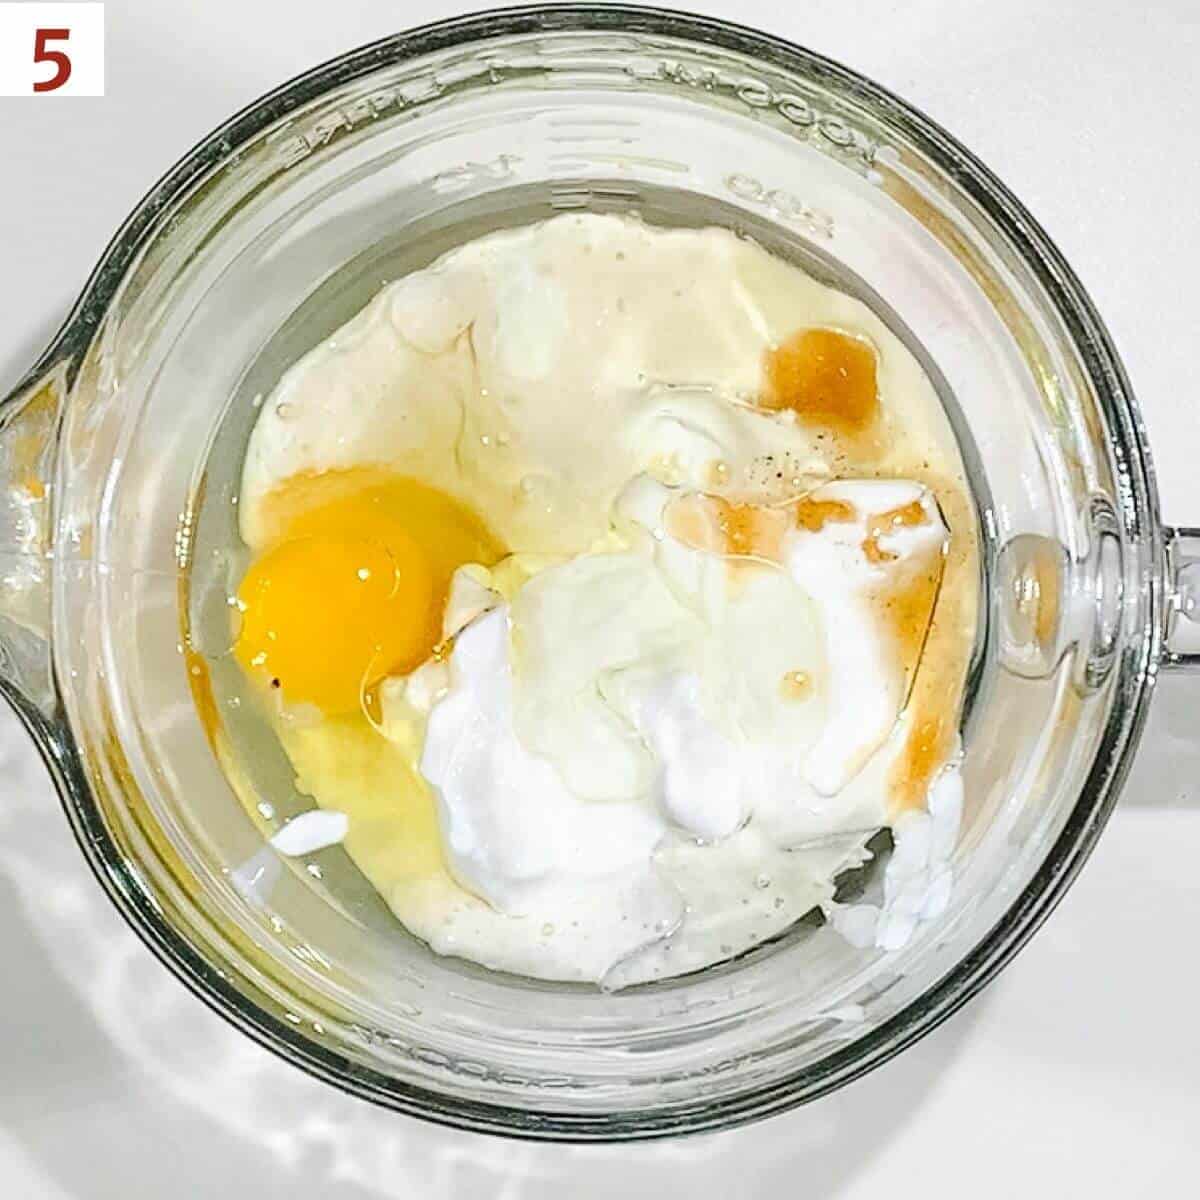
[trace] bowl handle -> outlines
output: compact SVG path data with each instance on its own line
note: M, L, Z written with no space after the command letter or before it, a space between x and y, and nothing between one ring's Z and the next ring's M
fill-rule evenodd
M50 574L53 546L54 463L62 401L67 389L68 363L60 361L26 377L13 393L0 401L0 691L36 734L42 726L54 722L57 705L49 648L51 616Z
M1167 628L1162 662L1165 667L1200 671L1200 528L1179 527L1166 529ZM1185 622L1193 627L1193 635L1186 649L1184 643Z

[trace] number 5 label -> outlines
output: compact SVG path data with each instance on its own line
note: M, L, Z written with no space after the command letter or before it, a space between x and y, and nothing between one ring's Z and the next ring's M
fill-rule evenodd
M0 2L0 96L100 96L104 94L104 5L99 3L32 2Z

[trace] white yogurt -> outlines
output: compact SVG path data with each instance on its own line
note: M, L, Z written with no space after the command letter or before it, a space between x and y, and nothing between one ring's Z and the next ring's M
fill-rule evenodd
M831 904L834 874L862 860L866 839L888 822L886 775L903 741L904 664L882 630L876 594L940 553L945 532L936 508L919 485L868 481L829 486L816 496L852 505L856 516L810 533L797 527L783 540L783 565L748 564L731 577L727 560L681 544L663 530L663 512L678 491L642 479L619 502L632 537L628 549L587 555L540 572L507 604L485 610L460 632L450 659L450 686L429 715L420 767L435 792L451 871L462 886L509 917L556 910L557 922L584 924L610 981L692 968L752 944L797 916L797 905ZM935 904L946 877L917 840L929 815L902 818L896 860L889 869L890 916L841 911L838 920L860 938L867 923L888 949ZM660 913L682 895L688 916L669 950L646 948L647 928L609 898L636 893ZM874 516L920 501L925 523L879 535L886 562L869 562L864 547ZM481 923L478 943L460 930L458 953L496 955L495 933ZM784 665L814 681L807 699L789 698L780 687ZM768 910L758 893L762 878L777 880ZM480 601L496 594L476 577Z
M344 813L326 810L314 809L291 818L283 827L270 838L270 845L278 852L288 857L300 857L342 843L348 831L348 819Z

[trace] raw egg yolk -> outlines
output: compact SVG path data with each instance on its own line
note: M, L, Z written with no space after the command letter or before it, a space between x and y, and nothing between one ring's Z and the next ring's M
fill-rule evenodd
M427 658L440 640L442 614L453 570L467 562L495 563L501 550L481 521L454 498L414 480L364 468L289 479L266 498L261 509L273 535L266 550L251 563L236 593L239 625L233 651L244 672L261 686L277 691L288 705L312 704L328 715L354 713L362 707L366 690L387 675L408 672Z
M359 707L361 689L376 669L384 674L420 654L433 592L429 566L412 539L395 537L384 543L346 537L315 536L286 541L253 563L242 582L238 597L243 613L236 651L243 668L268 680L293 703L311 703L330 713L351 711Z

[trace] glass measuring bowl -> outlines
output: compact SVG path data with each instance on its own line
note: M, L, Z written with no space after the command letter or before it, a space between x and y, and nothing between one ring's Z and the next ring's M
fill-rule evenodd
M918 113L845 69L771 38L715 22L648 10L577 6L525 9L441 24L353 52L294 81L237 116L184 158L128 219L53 345L0 409L0 685L40 745L88 861L129 922L184 981L248 1034L338 1086L405 1111L476 1129L547 1138L634 1138L724 1127L815 1097L883 1061L936 1024L999 969L1059 899L1098 836L1128 766L1157 670L1196 663L1183 638L1196 593L1197 533L1162 526L1144 434L1118 359L1085 294L1035 223L977 161ZM986 602L965 733L967 804L951 907L897 954L854 950L828 928L805 929L717 970L613 995L504 977L436 956L383 919L368 893L333 902L302 872L282 871L267 906L250 903L234 876L265 844L217 765L191 693L180 623L205 590L198 495L237 474L235 458L208 452L285 364L342 321L397 265L431 260L468 214L486 224L579 207L721 221L787 247L892 313L935 372L959 433L978 503Z

